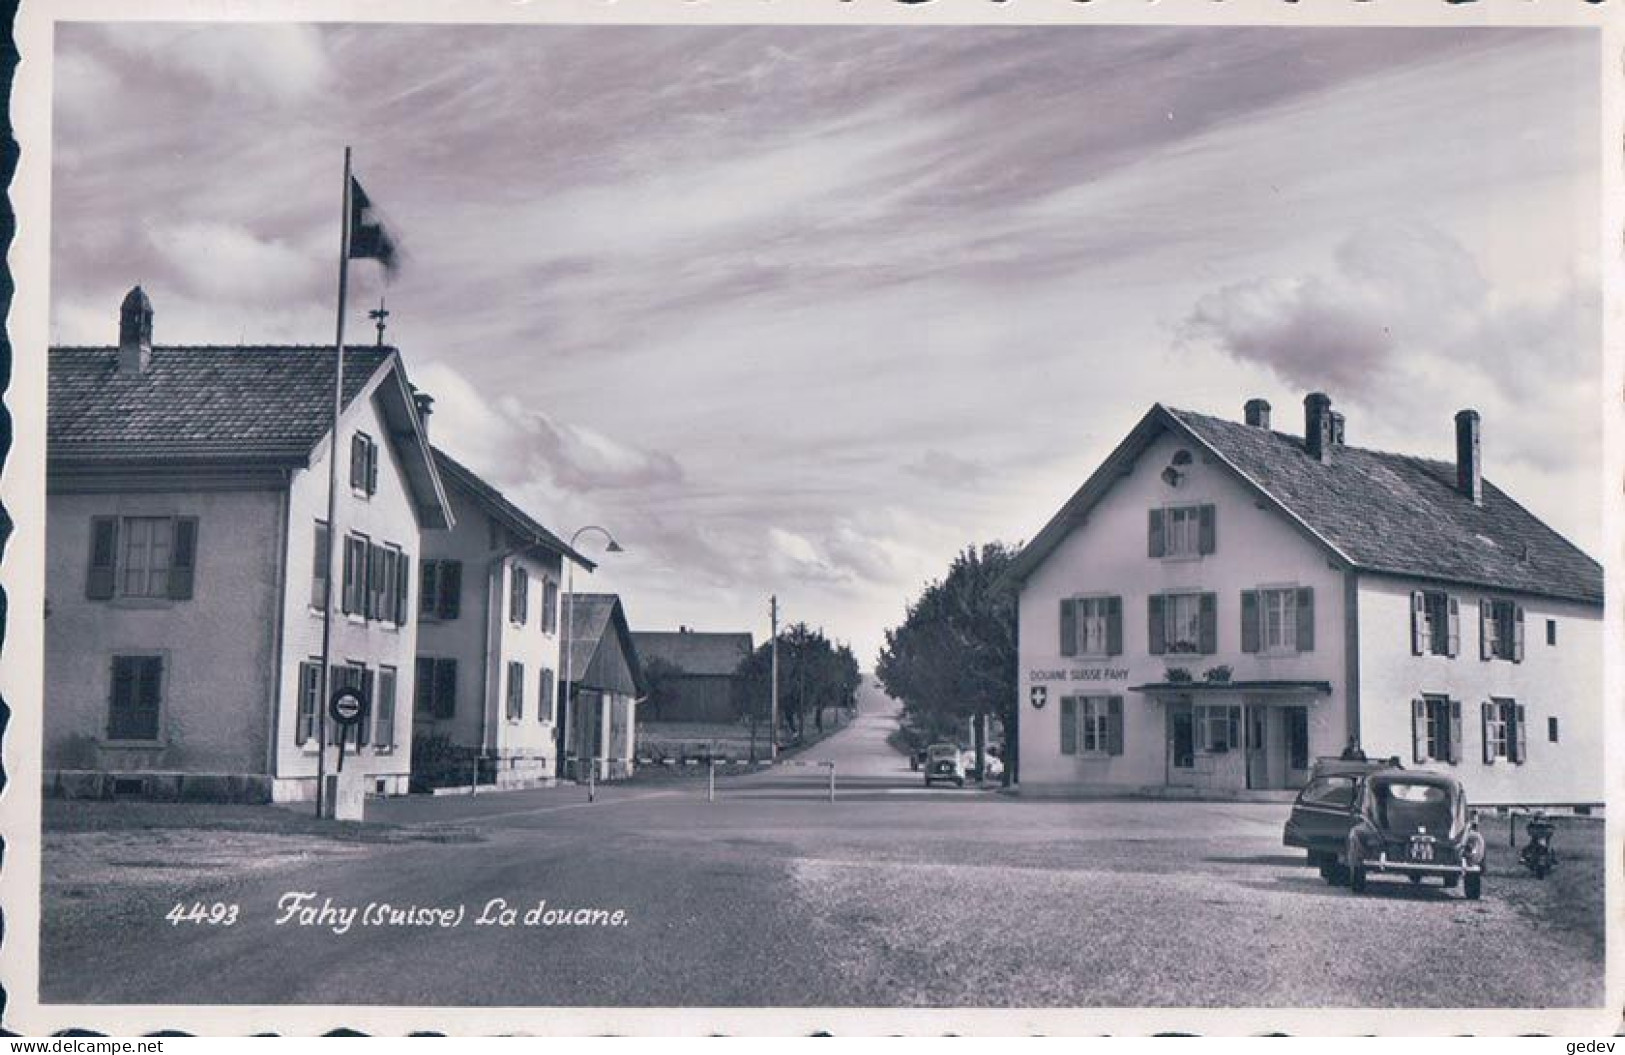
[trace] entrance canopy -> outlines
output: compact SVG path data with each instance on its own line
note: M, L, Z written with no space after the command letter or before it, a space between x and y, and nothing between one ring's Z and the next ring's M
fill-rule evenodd
M1330 682L1309 680L1193 681L1148 683L1129 687L1129 691L1141 693L1156 700L1239 694L1254 698L1265 697L1290 697L1296 702L1301 702L1305 696L1329 696L1333 690Z

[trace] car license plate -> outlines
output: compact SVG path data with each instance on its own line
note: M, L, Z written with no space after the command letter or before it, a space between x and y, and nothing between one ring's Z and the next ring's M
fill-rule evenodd
M1432 840L1418 839L1412 841L1410 849L1411 860L1429 862L1434 861L1434 844Z

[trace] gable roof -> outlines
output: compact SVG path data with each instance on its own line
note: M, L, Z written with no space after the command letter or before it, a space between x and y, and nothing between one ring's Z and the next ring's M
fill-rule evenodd
M634 691L641 696L645 691L639 656L619 598L616 594L577 593L568 595L569 603L568 635L565 644L569 651L570 677L573 683L591 687L615 688L601 683L613 677L615 672L604 670L601 661L609 650L604 647L606 637L613 634L625 659L627 670Z
M148 368L138 374L120 374L117 347L61 347L50 349L47 416L47 472L204 466L308 467L318 445L327 437L332 411L335 353L332 346L154 346ZM397 351L389 346L346 346L342 401L347 409L361 394L372 393L399 452L424 527L449 527L450 513Z
M699 632L683 630L675 632L634 632L633 636L642 662L659 659L678 667L687 675L731 676L736 674L739 666L753 651L753 639L750 633Z
M1156 404L1017 558L1012 574L1025 580L1156 438L1168 431L1200 447L1348 569L1516 592L1598 605L1603 602L1603 572L1598 563L1485 479L1482 505L1476 505L1456 489L1456 464L1338 444L1324 462L1309 455L1300 437Z
M445 479L458 485L491 517L533 546L559 553L590 572L597 566L571 547L513 503L494 487L438 447L431 447L437 469Z

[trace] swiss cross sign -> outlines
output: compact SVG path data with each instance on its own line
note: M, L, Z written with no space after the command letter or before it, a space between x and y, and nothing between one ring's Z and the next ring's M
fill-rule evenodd
M1041 685L1035 685L1030 688L1030 702L1033 708L1037 709L1041 709L1047 704L1047 686Z

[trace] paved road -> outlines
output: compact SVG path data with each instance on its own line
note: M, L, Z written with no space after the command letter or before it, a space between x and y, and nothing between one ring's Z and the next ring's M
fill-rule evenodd
M1304 1006L1594 1006L1603 1000L1601 951L1572 935L1534 924L1496 896L1497 884L1529 881L1491 878L1484 901L1469 903L1431 886L1382 883L1366 898L1328 887L1278 845L1284 807L1265 803L1027 802L990 791L923 790L900 757L883 749L888 719L878 707L812 754L835 760L842 783L836 803L825 802L822 770L787 770L721 781L718 802L705 802L703 781L605 787L593 805L575 788L461 798L375 802L376 817L404 824L458 824L480 832L480 843L390 845L200 884L200 895L240 903L242 920L228 930L166 924L159 909L118 920L117 941L47 933L42 997L55 1002L297 1002L509 1005ZM278 899L294 891L348 906L467 906L463 924L455 928L353 926L346 932L276 923ZM472 921L493 898L518 908L622 910L625 926L477 927Z

